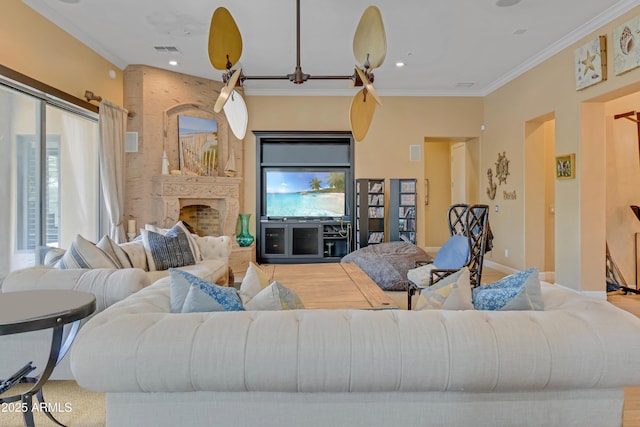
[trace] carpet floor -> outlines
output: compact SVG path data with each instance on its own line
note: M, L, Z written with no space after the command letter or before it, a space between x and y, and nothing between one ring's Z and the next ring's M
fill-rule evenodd
M50 380L43 386L43 393L46 403L52 414L59 422L69 427L102 427L106 426L105 413L105 399L104 394L85 390L79 387L75 381L58 381ZM0 427L24 427L23 417L20 411L20 402L0 404ZM53 422L49 420L43 411L34 410L34 421L36 426L54 426ZM27 390L27 385L18 385L5 394L10 395ZM34 405L39 408L38 401L34 397Z

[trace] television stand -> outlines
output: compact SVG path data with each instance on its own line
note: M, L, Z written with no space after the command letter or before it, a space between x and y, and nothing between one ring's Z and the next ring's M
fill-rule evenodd
M341 258L350 252L351 242L351 222L347 219L343 220L329 219L263 219L260 223L260 252L259 263L298 263L340 262Z

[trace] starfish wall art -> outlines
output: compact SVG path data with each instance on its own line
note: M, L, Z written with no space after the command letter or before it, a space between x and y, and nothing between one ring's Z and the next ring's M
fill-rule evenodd
M576 80L576 90L580 90L605 80L607 79L606 48L606 36L599 36L574 51L575 74Z

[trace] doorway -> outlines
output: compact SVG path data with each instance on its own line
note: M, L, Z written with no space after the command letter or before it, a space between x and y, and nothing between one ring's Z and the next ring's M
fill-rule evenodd
M436 250L450 237L447 222L447 211L452 203L479 203L479 166L480 146L478 138L450 137L425 137L424 142L425 211L424 241L426 248Z
M525 124L525 267L537 267L542 272L552 273L555 269L555 128L555 117L552 113L530 121Z

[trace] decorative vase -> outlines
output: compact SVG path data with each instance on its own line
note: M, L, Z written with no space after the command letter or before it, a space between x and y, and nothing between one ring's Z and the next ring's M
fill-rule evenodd
M254 237L250 234L249 229L249 222L251 214L249 213L243 213L239 214L241 229L240 233L237 235L236 239L240 247L245 247L250 246L254 241Z

